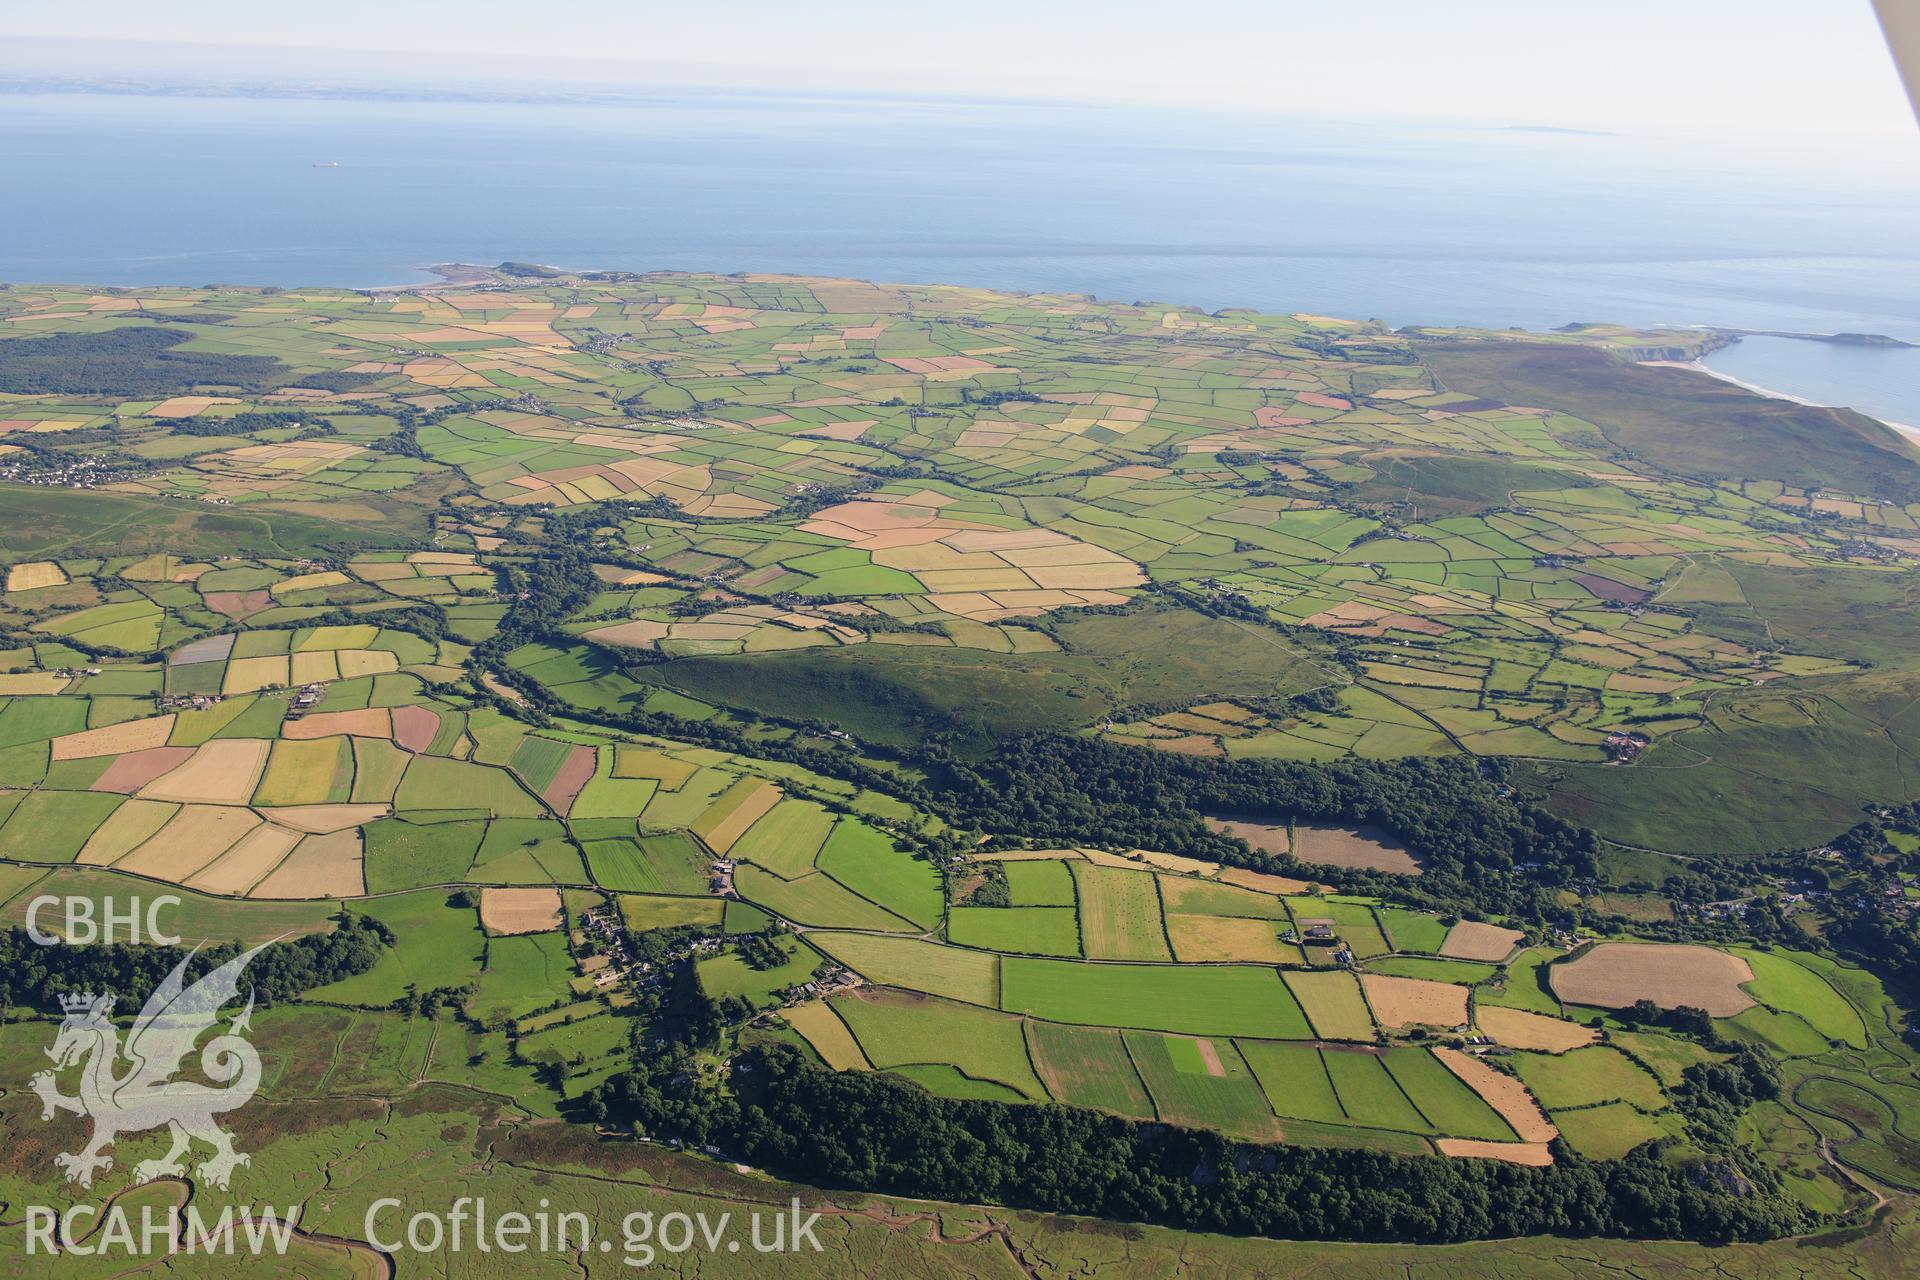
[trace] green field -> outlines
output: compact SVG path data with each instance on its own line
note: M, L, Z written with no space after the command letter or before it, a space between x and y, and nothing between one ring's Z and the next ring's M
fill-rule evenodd
M1560 954L1550 949L1536 948L1520 953L1506 968L1504 983L1497 988L1486 988L1476 993L1475 999L1488 1004L1519 1009L1548 1016L1560 1016L1560 1004L1553 995L1547 980L1547 966Z
M1686 1068L1701 1063L1715 1060L1716 1056L1694 1041L1661 1033L1614 1031L1609 1036L1610 1045L1625 1053L1653 1073L1663 1086L1674 1089L1682 1082Z
M1625 1103L1611 1103L1572 1111L1555 1113L1552 1118L1561 1131L1562 1139L1583 1157L1596 1160L1620 1159L1638 1145L1669 1135L1670 1128Z
M811 933L808 940L830 956L876 984L901 987L993 1008L999 1005L1001 960L996 955L909 938L850 933Z
M956 1068L943 1063L926 1064L922 1063L890 1068L892 1074L910 1080L938 1096L959 1100L969 1099L1005 1103L1016 1103L1029 1100L1026 1095L1009 1086L967 1075Z
M784 963L767 969L753 969L736 954L726 954L701 961L698 966L702 987L714 1000L735 997L747 1000L758 1008L777 1004L777 993L787 988L801 986L810 980L823 959L819 953L797 939L781 939L780 948L788 958ZM622 899L622 908L628 919L633 919L627 908L634 899ZM684 923L701 923L689 915ZM650 904L649 918L665 918L654 914ZM652 899L649 904L663 903L668 900Z
M1326 1051L1322 1056L1335 1092L1351 1123L1362 1126L1425 1133L1434 1132L1434 1126L1413 1104L1393 1073L1387 1069L1383 1055L1358 1051Z
M1019 907L1070 907L1075 905L1074 881L1066 863L1052 860L1010 861L1001 864L1008 882L1012 905Z
M717 899L624 893L617 896L616 901L622 918L628 928L638 932L689 925L716 925L722 921L724 904ZM727 956L720 959L737 961L735 957Z
M625 839L585 840L582 845L594 883L606 889L629 892L657 892L665 888L637 840Z
M1516 1141L1517 1135L1493 1108L1428 1051L1421 1048L1398 1048L1388 1050L1380 1059L1402 1091L1437 1132L1450 1136L1493 1141Z
M1646 1111L1662 1110L1667 1104L1656 1078L1625 1055L1606 1046L1593 1046L1558 1055L1518 1053L1511 1060L1517 1073L1544 1107L1551 1111L1615 1101L1624 1101Z
M1162 1120L1188 1127L1211 1129L1233 1136L1260 1139L1276 1139L1282 1130L1259 1084L1229 1039L1216 1040L1129 1031L1122 1034L1127 1048Z
M820 870L870 902L927 930L939 924L944 902L937 873L929 863L896 847L884 834L856 819L844 818L835 824L816 860Z
M1338 934L1358 959L1364 960L1383 955L1392 949L1381 930L1370 907L1359 903L1328 901L1313 907L1314 914L1323 912L1335 920Z
M424 992L467 985L480 970L486 945L474 909L451 906L444 891L428 890L369 900L359 910L386 925L397 936L394 946L367 972L308 991L306 999L327 1003L384 1006L405 997L410 991Z
M1002 961L1002 1008L1060 1022L1127 1027L1214 1036L1247 1036L1284 1039L1310 1036L1305 1017L1273 969L1251 967L1099 964L1011 957Z
M1386 933L1393 950L1404 952L1427 953L1438 953L1449 929L1438 916L1396 908L1384 907L1377 910L1376 915Z
M486 823L465 821L416 824L398 818L371 823L365 831L365 860L368 891L378 893L404 889L463 882L486 833Z
M1121 1032L1109 1029L1080 1027L1028 1019L1025 1024L1030 1060L1056 1100L1142 1119L1155 1118L1154 1106L1132 1062Z
M801 924L826 928L868 929L915 932L916 925L850 890L823 872L815 872L790 882L750 865L741 865L734 874L735 885L742 898Z
M1119 960L1173 960L1162 921L1156 875L1074 862L1072 873L1078 897L1084 954L1092 958Z
M36 791L21 798L0 830L0 856L27 862L66 863L73 860L95 828L123 802L120 796L84 792Z
M468 1015L486 1023L515 1018L570 998L568 984L574 971L564 936L556 932L523 936L494 938L487 941L485 966L479 973L476 991L467 1006Z
M868 997L842 998L833 1004L876 1068L916 1064L948 1064L970 1079L997 1082L1030 1099L1041 1100L1049 1096L1029 1064L1021 1020L968 1004L934 1001L927 997L901 993L878 992Z
M820 806L806 801L783 800L751 827L729 852L736 859L752 861L784 878L794 879L813 869L816 856L834 825L833 816Z
M1016 954L1077 957L1082 953L1075 910L1071 907L1036 907L999 908L977 907L955 907L951 909L947 929L949 940L958 945Z
M1778 1057L1817 1057L1832 1049L1830 1041L1799 1016L1755 1006L1730 1019L1721 1020L1717 1025L1732 1039L1762 1046Z
M542 811L538 801L517 784L504 770L421 755L409 765L395 796L395 807L402 812L412 809L478 808L502 817L533 816Z
M1821 976L1797 964L1790 953L1740 949L1736 952L1749 963L1756 977L1746 989L1768 1007L1799 1016L1822 1035L1860 1050L1866 1048L1866 1032L1857 1010Z
M1472 986L1491 977L1497 972L1495 966L1482 963L1421 956L1388 956L1369 961L1366 967L1369 973L1445 982Z
M708 861L705 854L689 836L677 831L641 836L639 842L640 856L652 885L660 891L672 893L696 893L705 891L708 871Z
M1357 981L1345 970L1312 973L1290 972L1283 975L1286 985L1303 1009L1315 1035L1328 1039L1354 1041L1371 1041L1377 1038L1372 1017Z
M1319 1050L1310 1044L1252 1040L1243 1040L1237 1043L1244 1059L1256 1076L1274 1112L1281 1117L1330 1124L1346 1124L1348 1117L1334 1091L1328 1069Z
M501 818L489 823L469 876L477 882L501 884L586 884L587 871L565 828L553 819Z

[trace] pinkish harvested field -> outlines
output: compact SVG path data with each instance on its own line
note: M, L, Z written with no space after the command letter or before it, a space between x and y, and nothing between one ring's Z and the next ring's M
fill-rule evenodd
M647 619L638 619L597 629L586 633L586 638L603 645L619 645L644 648L651 647L668 634L668 624Z
M272 596L266 589L244 592L208 592L204 598L208 607L230 617L242 617L262 611L273 604Z
M1754 978L1750 967L1744 959L1705 946L1634 943L1602 943L1575 960L1550 966L1548 974L1554 993L1563 1002L1606 1008L1625 1008L1644 998L1663 1008L1696 1007L1715 1017L1732 1017L1756 1003L1740 986Z
M1443 957L1491 962L1502 962L1524 936L1521 931L1480 922L1462 921L1450 930L1439 952Z
M391 713L393 740L404 749L416 754L426 751L439 731L439 716L429 708L418 706L407 706L393 709Z
M1293 855L1302 861L1353 869L1363 869L1410 875L1421 875L1421 867L1408 848L1376 827L1354 829L1322 824L1303 824L1295 826L1296 845Z
M1620 603L1639 604L1650 598L1650 592L1596 574L1578 574L1573 580L1586 588L1599 598Z
M121 755L95 780L90 789L95 791L131 794L179 766L195 753L192 747L168 747L162 746Z
M488 932L497 935L517 935L550 931L559 927L563 920L560 892L553 888L489 888L482 889L480 909L481 923Z
M209 636L187 643L174 650L168 657L168 665L173 666L193 665L205 662L223 661L229 657L236 639L234 634Z
M597 759L595 748L577 745L569 754L542 795L542 799L558 814L566 814L582 789L594 776Z

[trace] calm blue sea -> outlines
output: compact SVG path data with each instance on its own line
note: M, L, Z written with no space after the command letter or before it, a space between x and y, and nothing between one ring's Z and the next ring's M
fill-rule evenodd
M1816 403L1849 407L1884 420L1920 428L1920 350L1848 345L1757 335L1714 353L1704 361L1709 367L1754 386L1784 391Z
M609 106L0 94L0 279L14 282L376 284L415 281L429 262L525 259L572 267L821 273L1378 318L1389 322L1543 328L1578 320L1880 333L1920 340L1920 147L1853 175L1751 162L1651 139L1448 126L1384 127L1035 105L770 97L687 92ZM1920 352L1876 353L1810 344L1792 360L1754 344L1715 361L1751 381L1920 423Z

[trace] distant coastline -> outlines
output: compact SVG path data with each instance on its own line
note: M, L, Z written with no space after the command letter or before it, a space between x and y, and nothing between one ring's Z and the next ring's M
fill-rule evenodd
M1691 370L1766 397L1812 407L1847 408L1874 419L1920 448L1920 427L1846 405L1835 405L1753 382L1707 365L1704 356L1689 360L1650 360L1638 362L1648 366ZM508 276L524 283L552 275L571 274L568 269L543 264L503 263L493 267L464 262L443 262L413 267L415 271L438 278L439 287L465 287L505 283ZM1697 326L1728 338L1726 345L1737 345L1743 338L1762 337L1866 347L1912 348L1920 345L1877 334L1825 334L1733 329L1716 326ZM404 292L436 287L434 281L417 281L406 284L367 286L369 292ZM625 276L635 273L611 272L605 274ZM580 274L603 274L589 271Z

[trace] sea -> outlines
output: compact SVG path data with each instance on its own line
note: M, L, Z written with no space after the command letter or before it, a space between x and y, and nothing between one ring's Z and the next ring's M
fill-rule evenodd
M1390 324L1545 329L1573 322L1715 326L1783 333L1874 333L1920 344L1920 132L1910 146L1732 147L1719 140L1431 121L1384 123L1002 101L625 88L520 98L0 91L0 282L369 286L427 281L430 263L522 260L580 269L793 272L1378 319ZM1755 337L1709 358L1710 367L1761 386L1920 425L1920 348L1851 346Z

